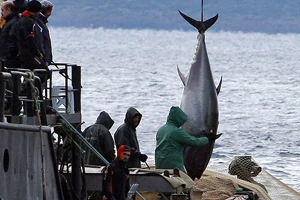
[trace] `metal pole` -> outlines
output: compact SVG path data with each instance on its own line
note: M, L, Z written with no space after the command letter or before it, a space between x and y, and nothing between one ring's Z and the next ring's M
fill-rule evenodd
M81 198L82 190L81 192L82 185L81 172L81 168L80 164L81 158L80 150L76 147L75 142L80 145L80 141L75 132L73 132L72 137L73 137L72 150L72 182L75 194L80 200ZM74 91L74 109L75 113L81 113L81 104L80 100L81 96L81 88L77 85L81 85L81 71L80 67L77 67L77 65L73 65L75 66L72 66L72 83ZM80 127L81 118L80 116L80 121L78 122L79 126L79 127L76 128L80 131L81 131L81 125ZM67 83L67 79L66 77L66 81ZM65 95L68 96L68 94Z
M81 199L81 188L82 184L81 173L80 158L81 158L79 149L77 147L75 143L79 143L79 140L77 136L76 138L76 133L72 132L73 141L72 144L72 183L74 190L75 195L76 195L75 199Z
M72 65L72 84L74 92L74 109L75 113L81 113L81 67L76 65Z
M201 0L201 21L202 23L204 19L203 8L203 0Z
M25 103L27 106L25 110L27 111L25 111L27 115L27 124L31 125L35 125L34 114L34 109L33 92L33 83L32 83L29 81L28 80L26 84L27 100L26 99Z
M38 95L40 102L40 116L41 124L46 126L47 124L46 107L45 102L46 104L46 101L43 96L43 95L42 91L43 92L40 78L37 76L35 76L34 79L35 86L36 86L39 92L39 97ZM44 89L47 90L47 88ZM37 110L39 109L37 108L36 108ZM47 84L47 81L46 82Z
M8 73L1 72L0 75L0 122L4 122L4 108L5 94L6 84L6 80L12 76Z
M17 124L21 123L20 122L19 118L21 103L19 99L20 81L20 76L21 75L12 73L13 74L12 78L13 82L13 87L12 92L13 90L12 99L11 113L12 117L11 122Z

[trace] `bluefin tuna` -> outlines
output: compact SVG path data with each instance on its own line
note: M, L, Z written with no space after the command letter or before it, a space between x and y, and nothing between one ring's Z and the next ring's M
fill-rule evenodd
M195 27L199 32L197 39L198 41L196 51L187 76L183 75L178 67L177 67L179 75L183 83L184 87L183 95L180 107L187 114L188 118L187 122L181 128L191 135L198 137L204 136L205 133L217 135L217 131L219 122L218 100L217 96L220 90L222 79L222 77L218 87L216 89L210 65L205 42L205 37L204 33L208 28L214 24L218 17L217 15L206 21L197 21L191 18L179 11L182 17ZM211 141L208 145L201 147L186 147L185 152L185 167L189 176L194 180L196 178L200 178L207 166L211 157L215 141Z

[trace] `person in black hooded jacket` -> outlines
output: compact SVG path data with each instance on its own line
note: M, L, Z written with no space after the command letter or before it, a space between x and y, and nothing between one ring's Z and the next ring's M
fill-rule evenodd
M141 168L141 162L139 161L146 162L147 158L148 158L146 154L141 154L138 141L137 138L136 129L140 122L142 117L142 114L136 109L132 107L129 107L127 111L125 117L124 123L120 126L118 128L114 135L114 137L117 149L122 145L126 145L130 147L131 149L131 155L129 160L127 164L127 167L132 168Z
M114 122L106 111L102 111L99 115L96 121L96 123L88 127L84 130L83 135L92 146L109 162L110 162L115 158L114 143L112 136L109 130L112 126L113 126ZM88 148L86 148L86 152L84 158L85 164L94 165L105 165L105 163L99 158Z

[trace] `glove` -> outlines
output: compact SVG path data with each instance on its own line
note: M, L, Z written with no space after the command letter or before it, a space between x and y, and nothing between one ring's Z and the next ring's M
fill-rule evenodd
M217 134L215 135L211 132L207 132L203 135L209 139L209 141L214 141L219 138L222 134Z
M138 157L140 161L145 162L146 162L146 161L148 157L146 154L140 154L139 157Z

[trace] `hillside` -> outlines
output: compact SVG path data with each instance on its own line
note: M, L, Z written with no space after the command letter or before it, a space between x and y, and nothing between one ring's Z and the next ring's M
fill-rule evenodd
M178 12L179 9L186 14L196 19L200 20L201 0L162 0L101 0L103 1L87 0L82 1L76 0L68 1L52 0L55 7L52 15L49 21L49 25L58 26L92 27L93 28L99 27L112 28L141 29L165 29L170 30L175 29L192 30L193 28L181 18ZM204 2L204 18L207 19L218 13L219 18L216 24L211 29L215 30L253 32L280 33L300 33L300 26L298 22L300 18L299 5L299 0L292 0L288 1L280 0L258 0L254 1L240 0L228 0L224 1L216 0L208 0Z

